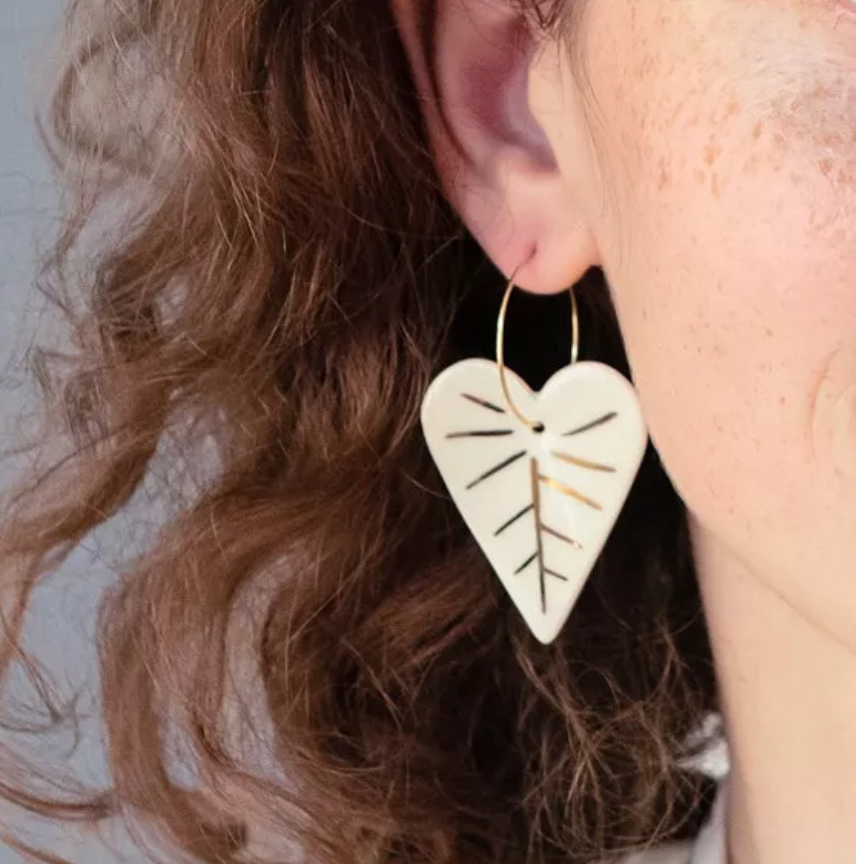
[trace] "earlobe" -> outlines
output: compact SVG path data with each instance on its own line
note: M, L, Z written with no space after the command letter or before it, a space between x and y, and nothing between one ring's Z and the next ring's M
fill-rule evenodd
M550 293L564 290L599 262L595 241L587 223L578 192L558 168L551 142L530 109L530 67L538 49L535 36L519 9L507 0L438 0L431 6L433 20L419 20L424 4L413 0L393 0L393 7L418 86L440 179L450 200L488 256L508 276L516 270L519 286L535 293Z

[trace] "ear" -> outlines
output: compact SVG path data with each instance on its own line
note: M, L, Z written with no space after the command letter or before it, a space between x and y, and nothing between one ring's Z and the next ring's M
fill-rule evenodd
M445 192L487 254L508 277L517 269L516 281L523 289L544 294L566 289L599 261L595 240L583 212L577 181L561 174L549 138L536 121L530 102L533 90L531 68L540 48L518 4L503 0L391 0L422 102L432 148ZM539 64L537 91L561 86L561 76L557 70L554 81L545 80L543 69L551 64ZM546 102L567 107L565 99L548 95ZM562 117L562 122L582 122L582 118ZM583 141L581 134L569 137Z

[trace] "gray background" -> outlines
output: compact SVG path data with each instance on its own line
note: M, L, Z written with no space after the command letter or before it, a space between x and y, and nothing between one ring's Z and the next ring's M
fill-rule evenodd
M41 301L33 285L39 252L46 247L56 226L56 199L50 174L34 125L34 105L43 97L50 72L48 61L58 27L62 0L3 0L0 18L0 215L0 448L6 446L33 393L26 380L22 356L37 329L42 332L46 322L38 315ZM56 671L67 689L83 684L95 690L92 643L93 610L110 574L96 563L91 543L74 556L57 580L39 593L28 629L29 642ZM90 837L74 836L70 831L50 832L44 826L28 825L28 830L49 841L55 850L91 864L105 864L119 860L119 854L102 847ZM104 771L99 749L100 729L94 723L84 730L87 742L73 760L73 768L96 781ZM0 464L0 488L4 488L14 475L15 465L8 461ZM0 844L0 864L19 864L21 858ZM69 765L67 755L44 752L58 768Z

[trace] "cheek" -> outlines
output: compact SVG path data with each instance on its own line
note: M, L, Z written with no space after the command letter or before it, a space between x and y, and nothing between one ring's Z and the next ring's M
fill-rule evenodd
M693 33L673 32L677 44L695 44L695 58L682 60L679 51L661 45L657 56L628 46L653 45L650 35L637 33L626 47L630 74L609 83L617 102L628 109L603 129L613 205L600 225L603 252L635 377L653 438L680 493L701 523L744 557L764 566L793 572L814 560L818 544L839 567L856 529L856 64L806 62L805 68L751 75L727 50L706 59Z
M669 179L647 199L657 205L638 204L626 255L610 275L638 383L649 405L653 432L689 502L700 505L717 495L733 506L753 493L771 500L753 514L781 517L806 479L804 470L846 470L845 447L834 410L856 380L856 241L852 186L828 181L822 169L780 152L776 142L725 132L700 147L693 158L659 161L656 168L669 172ZM856 160L842 163L856 170Z

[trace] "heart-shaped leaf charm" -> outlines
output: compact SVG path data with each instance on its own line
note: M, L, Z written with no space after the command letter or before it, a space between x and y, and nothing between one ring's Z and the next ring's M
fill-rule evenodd
M571 611L617 519L644 456L647 435L636 392L630 382L612 368L596 362L577 362L557 372L539 393L533 393L515 373L505 371L510 397L522 415L540 424L533 430L508 409L502 392L498 366L489 360L469 359L445 369L430 385L422 405L422 424L428 447L445 483L463 517L535 637L545 645L555 639Z

